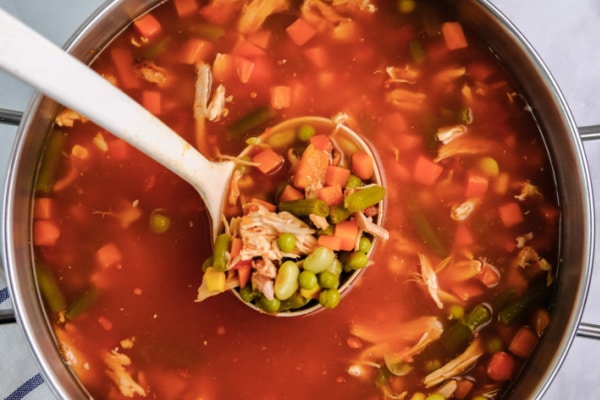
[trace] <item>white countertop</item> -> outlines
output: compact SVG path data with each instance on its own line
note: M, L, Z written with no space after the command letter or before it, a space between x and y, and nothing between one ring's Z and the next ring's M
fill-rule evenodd
M600 48L598 41L600 34L600 1L594 0L550 1L546 0L491 0L502 12L506 14L531 43L546 63L564 94L579 126L600 125ZM101 4L101 0L0 0L0 7L16 15L22 20L56 43L62 45L91 12ZM544 398L555 399L594 397L598 394L597 379L600 368L600 341L577 337L560 371ZM0 72L0 108L24 110L32 92L30 88ZM8 365L0 360L0 396L5 393L6 388L12 388L7 394L26 384L11 377L14 368L36 368L35 363L23 341L23 346L11 350L24 356L19 365ZM583 320L593 323L600 324L600 278L596 272L593 276ZM0 182L4 181L10 152L16 128L8 125L0 125ZM600 142L585 142L585 149L589 162L594 188L600 194ZM22 334L14 324L10 326L0 326L0 341ZM50 392L42 385L24 398L49 398ZM8 307L10 302L3 302L0 308ZM0 287L6 286L0 276ZM598 239L594 247L598 250Z

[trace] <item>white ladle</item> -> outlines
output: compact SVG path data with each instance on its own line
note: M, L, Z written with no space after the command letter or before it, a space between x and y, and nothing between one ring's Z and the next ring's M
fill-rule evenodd
M235 164L229 161L219 162L212 162L208 160L170 128L127 95L80 61L13 17L0 8L0 67L65 106L78 112L113 134L134 146L176 174L194 187L203 199L211 218L213 238L219 230L224 199Z

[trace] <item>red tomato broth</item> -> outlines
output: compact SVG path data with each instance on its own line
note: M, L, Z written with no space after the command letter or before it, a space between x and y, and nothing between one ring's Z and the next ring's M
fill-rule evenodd
M235 73L222 82L232 100L227 104L228 114L215 122L207 122L208 153L238 154L245 146L244 138L260 134L268 125L292 116L312 114L330 116L344 110L378 152L388 194L385 225L392 237L386 242L378 242L372 265L336 308L305 317L286 319L256 314L227 293L197 304L193 302L201 277L201 263L210 253L208 222L202 202L191 187L129 146L111 146L112 137L89 122L76 122L72 128L57 128L64 137L59 164L54 174L56 182L73 170L78 174L61 190L36 194L53 200L52 217L61 231L55 246L35 247L36 263L52 272L68 306L92 291L95 299L80 314L62 323L51 313L54 328L62 344L77 351L81 367L73 367L94 398L125 398L106 374L105 355L115 348L132 359L127 371L147 392L147 397L224 399L229 398L383 398L382 390L376 384L380 370L372 368L360 378L347 373L370 343L351 334L354 326L365 326L383 338L420 316L437 316L447 329L453 322L447 319L449 301L441 311L415 277L420 273L418 253L426 254L435 266L450 254L472 253L472 259L484 258L501 271L500 283L489 290L473 279L456 291L476 293L457 302L467 311L480 302L494 304L510 286L515 288L517 297L546 275L540 271L520 270L512 264L518 252L514 238L533 232L527 243L556 267L558 256L558 227L556 197L552 171L539 130L521 97L506 94L518 93L495 58L467 31L468 49L446 50L441 35L428 36L422 22L431 12L448 21L453 18L426 2L412 15L401 15L381 1L377 15L354 14L361 41L335 41L320 31L300 47L284 31L299 15L295 9L268 17L262 29L271 32L265 55L243 55L257 65L244 84ZM161 25L160 33L147 44L137 45L139 33L131 26L108 47L128 49L136 62L147 59L166 70L166 83L160 86L141 79L126 92L140 102L145 89L161 91L161 118L191 143L195 143L193 107L196 74L193 65L179 64L176 55L187 40L198 35L207 40L204 2L199 13L180 19L171 1L151 11ZM456 123L457 110L466 105L465 86L472 91L468 104L474 114L467 133L492 144L475 153L449 157L436 162L444 170L428 185L415 181L412 174L419 157L434 161L441 145L435 138L436 129ZM450 218L451 208L466 201L465 184L483 156L494 157L501 174L488 177L490 186L468 218L460 223ZM231 134L230 127L253 110L270 105L270 87L288 84L292 89L291 105L239 134ZM209 24L217 36L204 61L211 64L217 51L230 55L240 38L236 30L238 10L223 25ZM527 317L508 327L495 319L478 333L483 342L500 338L505 352L519 327L532 324ZM429 392L422 383L427 361L415 356L415 374L387 379L396 391ZM390 83L385 71L387 65L412 65L421 72L415 84ZM114 243L123 255L121 264L101 269L94 265L94 253L106 243ZM481 393L492 382L485 371L493 351L488 351L467 375L476 382L472 394ZM385 94L395 88L428 94L425 101L398 106L385 102ZM508 202L518 202L525 221L505 228L498 209ZM170 218L170 229L158 235L147 227L150 214L159 208ZM95 70L121 81L107 50L94 63ZM266 185L260 173L250 175L261 184L256 197L278 191L278 180L288 171L280 171ZM327 62L316 68L301 50L320 46L328 49ZM440 287L448 291L457 284L456 270L444 269L438 275ZM458 225L470 232L475 242L453 248ZM422 63L413 62L407 45L419 40L426 55ZM543 196L533 195L517 201L524 180L533 183ZM69 154L76 143L90 150L87 159L77 162ZM462 76L445 84L439 73L464 66ZM124 227L121 211L133 209L140 214ZM93 141L100 131L110 148L105 153ZM132 348L125 348L120 341L134 337ZM502 173L510 178L505 188L500 184ZM397 352L415 343L400 343ZM516 358L517 370L524 361Z

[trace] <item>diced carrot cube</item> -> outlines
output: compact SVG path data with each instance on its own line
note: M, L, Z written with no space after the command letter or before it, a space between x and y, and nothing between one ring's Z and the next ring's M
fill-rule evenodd
M280 196L280 200L283 201L288 201L302 199L304 198L304 194L288 184L289 185L286 185Z
M509 350L514 354L523 359L527 358L531 353L537 344L539 339L536 333L527 327L521 327L517 332L513 338L509 346Z
M122 255L119 249L115 244L111 242L106 244L97 250L95 254L95 261L97 266L103 269L120 265L122 261Z
M60 230L58 226L55 221L51 220L36 220L33 225L33 242L35 246L54 246L59 238L60 236Z
M317 31L302 18L299 18L286 28L287 33L294 43L295 43L299 46L303 45L316 35Z
M253 57L265 55L266 53L264 49L251 42L247 40L242 39L237 42L232 51L234 55L251 58Z
M342 204L344 200L344 197L342 189L339 185L327 186L317 189L317 197L325 202L329 206Z
M207 59L213 50L213 44L206 40L198 38L190 38L183 43L181 49L178 59L181 63L186 64L190 64L192 65Z
M236 56L235 58L236 72L240 81L243 83L247 83L250 79L252 75L255 68L255 63L247 58Z
M241 238L237 237L233 237L231 241L230 251L230 255L231 259L233 259L239 255L241 251L243 246L243 242Z
M293 178L293 186L299 189L304 189L311 185L321 185L324 183L327 167L329 164L329 154L315 148L315 146L311 143L306 148L296 166Z
M279 85L278 86L274 86L270 88L270 102L271 106L275 109L280 109L289 108L291 104L291 89L289 86Z
M133 55L129 49L117 47L110 50L110 54L111 60L116 70L120 85L125 89L134 89L140 86L140 83L133 68L134 62Z
M325 178L325 185L329 186L338 185L344 187L348 181L351 174L350 170L346 168L332 165L328 165Z
M123 160L127 158L130 150L130 147L128 143L121 139L113 139L106 144L108 145L107 156L113 160Z
M198 13L199 8L198 4L196 0L174 0L174 4L177 13L180 18L185 18Z
M331 152L333 148L333 145L331 141L328 136L324 135L313 135L309 140L310 142L317 150L327 152Z
M443 171L443 168L431 160L430 160L422 155L420 155L417 161L413 170L413 179L416 181L425 185L432 185L436 181Z
M514 371L515 365L515 361L513 357L509 354L505 352L498 352L493 354L488 364L486 372L488 376L494 381L501 382L509 380L512 376Z
M450 50L460 49L468 46L468 45L462 26L459 22L446 22L442 24L442 33L446 46Z
M317 241L317 245L329 248L330 250L337 251L341 250L342 240L340 237L328 235L320 235Z
M341 238L341 244L340 249L346 251L350 251L354 249L357 242L358 237L359 233L359 228L357 224L354 220L346 220L342 221L335 225L334 236Z
M257 168L264 174L268 174L278 169L282 164L283 166L284 159L283 157L270 148L265 148L258 153L252 157L252 161L258 164Z
M483 195L487 192L489 186L489 182L486 178L479 175L470 174L467 180L467 183L465 191L465 196L468 198L479 197Z
M329 65L330 61L329 54L324 46L316 46L311 48L307 49L303 52L305 56L312 64L318 68L323 68Z
M54 199L47 197L39 197L34 200L34 208L33 213L34 219L48 219L52 218L53 214L54 204Z
M363 151L358 151L353 153L351 157L351 169L354 174L362 180L368 180L372 178L374 171L374 161L370 155Z
M250 201L250 203L254 203L259 204L266 208L267 210L271 212L275 212L277 208L277 206L267 201L260 199L256 197L252 197Z
M142 92L142 106L155 115L159 115L161 112L161 94L159 91L151 90L146 90Z
M160 22L151 14L146 14L141 17L133 21L134 26L141 36L148 39L151 39L159 34L162 30Z
M516 202L510 202L499 207L499 211L500 217L505 227L510 227L514 226L523 222L523 214L519 206Z
M218 53L215 57L212 70L213 76L216 80L225 81L232 77L236 70L235 59L233 55L229 54Z
M248 36L247 39L249 42L257 46L262 49L268 49L270 41L272 32L269 30L260 30L253 33Z
M453 394L453 397L458 400L462 400L466 398L469 394L474 386L474 382L469 379L461 379L457 381L457 385L455 390Z

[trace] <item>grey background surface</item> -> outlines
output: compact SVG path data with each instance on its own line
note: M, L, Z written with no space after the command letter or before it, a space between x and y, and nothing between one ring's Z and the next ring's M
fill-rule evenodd
M544 0L492 0L493 4L509 17L542 57L564 94L579 126L600 125L600 45L600 2L596 0L572 0L568 1ZM0 0L0 7L16 15L22 20L56 43L62 45L91 12L101 4L101 0ZM581 338L576 338L566 360L544 399L558 399L592 397L598 394L597 386L600 367L600 341ZM23 110L33 92L30 88L0 72L0 108ZM583 320L600 324L600 266L596 265ZM4 183L10 150L16 128L0 124L0 181ZM600 193L600 142L586 142L585 147L596 193ZM11 337L20 333L13 327L0 327L0 331L10 329L9 334L0 337ZM0 387L14 386L13 382L7 382L5 376L0 376ZM14 351L29 352L22 340L23 348Z

